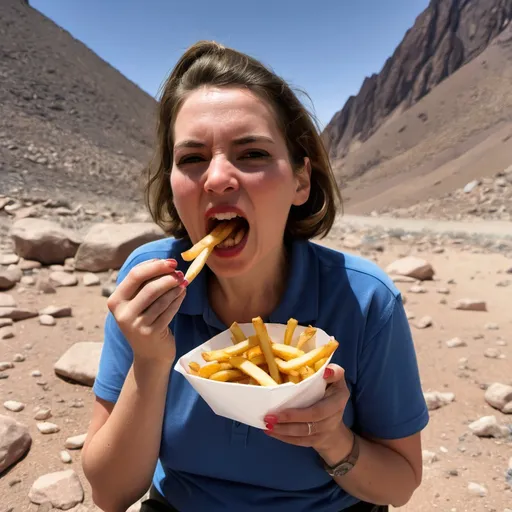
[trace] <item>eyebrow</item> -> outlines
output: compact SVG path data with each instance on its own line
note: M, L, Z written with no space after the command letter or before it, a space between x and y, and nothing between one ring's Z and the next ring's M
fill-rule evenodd
M249 135L232 140L232 144L239 146L257 142L262 142L274 144L274 141L270 137L263 135ZM190 140L184 140L176 144L174 147L175 150L181 148L202 148L206 145L196 140L188 139Z

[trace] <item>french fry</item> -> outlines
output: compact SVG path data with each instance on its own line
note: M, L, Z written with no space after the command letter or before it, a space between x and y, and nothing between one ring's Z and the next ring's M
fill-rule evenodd
M199 377L208 378L215 373L224 370L232 369L232 367L229 363L225 362L221 362L213 361L215 362L208 363L199 368L198 373Z
M274 354L282 359L286 360L290 360L300 356L304 355L304 351L298 349L292 346L277 343L273 343L271 348Z
M234 321L231 325L229 329L230 329L232 335L232 339L235 344L245 340L247 337L236 321Z
M288 361L284 361L281 359L277 360L276 363L280 371L284 373L288 373L292 370L299 370L301 367L313 365L319 360L325 357L329 357L337 348L340 344L332 338L326 345L313 349L301 356Z
M294 331L298 324L297 320L293 318L290 318L287 323L287 325L284 337L284 342L282 342L286 345L291 345L291 343L293 336Z
M252 347L251 343L255 343L258 341L254 338L249 338L241 342L223 349L216 350L204 352L202 354L203 359L208 362L216 361L219 362L223 362L228 361L231 356L240 355L247 350Z
M247 351L247 357L250 361L251 360L255 357L259 356L263 354L261 348L261 347L258 343L258 345L251 348Z
M199 372L199 371L201 367L200 366L197 362L190 362L189 365L190 370L191 370L195 372Z
M245 378L245 374L238 369L232 368L234 369L221 370L213 374L209 377L210 380L221 381L223 382L232 381Z
M244 358L235 356L230 358L229 362L233 367L237 368L255 380L262 386L274 386L278 384L275 380L259 367L250 361Z
M314 370L311 366L304 366L300 368L299 372L301 380L304 380L313 375L314 375L315 371Z
M323 358L314 363L314 368L315 372L320 370L320 368L324 365L328 358L326 357Z
M300 376L299 372L295 371L292 371L288 374L282 374L285 375L288 382L295 383L299 383L301 379Z
M205 248L210 248L212 249L228 237L236 226L236 221L232 220L227 222L222 222L215 227L211 232L189 249L180 254L184 261L191 261L197 258Z
M261 317L257 317L252 319L253 326L257 334L262 351L268 364L270 376L277 384L281 384L282 382L281 376L272 350L272 343L270 339L265 325Z
M248 358L249 361L258 366L262 366L267 364L266 361L266 360L263 354L260 354L252 358Z
M300 349L311 339L316 332L316 328L309 326L300 334L297 344L297 348Z
M189 284L195 279L206 263L209 256L213 250L213 246L204 248L202 252L197 256L189 267L184 277L188 282Z

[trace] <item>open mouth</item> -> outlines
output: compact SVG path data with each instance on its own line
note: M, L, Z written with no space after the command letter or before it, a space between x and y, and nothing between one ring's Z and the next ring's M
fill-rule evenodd
M235 227L228 237L216 246L215 250L230 249L239 245L246 237L250 229L248 221L244 217L234 214L220 214L208 219L208 232L210 232L221 223L225 224L229 221L235 221Z

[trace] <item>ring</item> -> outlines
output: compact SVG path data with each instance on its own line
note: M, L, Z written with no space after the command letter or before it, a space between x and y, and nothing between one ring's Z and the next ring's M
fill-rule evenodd
M307 434L308 436L312 434L313 433L313 429L314 423L309 422L307 423L308 427L308 434Z

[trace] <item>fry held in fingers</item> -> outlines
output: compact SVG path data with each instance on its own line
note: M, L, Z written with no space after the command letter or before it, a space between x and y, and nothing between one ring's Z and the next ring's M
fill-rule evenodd
M222 222L214 228L211 232L189 249L180 254L185 261L193 261L186 273L185 278L189 283L195 279L206 263L207 260L215 247L226 239L237 227L237 222L233 220L232 221Z
M233 322L229 329L233 344L221 349L204 351L200 354L205 362L202 366L196 362L189 363L189 373L202 378L224 382L255 386L272 387L288 383L297 384L316 374L328 360L340 344L332 337L326 344L307 351L291 345L293 334L297 325L295 319L290 319L283 337L282 343L276 342L270 338L266 326L261 317L255 317L252 321L255 334L245 334L237 323ZM316 333L317 329L309 326L298 336L297 345L302 339L302 348Z

